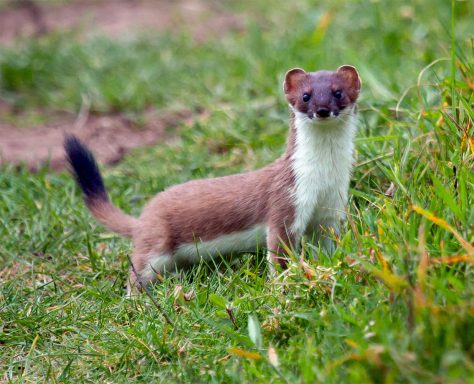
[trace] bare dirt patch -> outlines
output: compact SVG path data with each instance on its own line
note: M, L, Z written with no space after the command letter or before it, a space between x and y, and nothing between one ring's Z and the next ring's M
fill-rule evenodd
M201 0L74 0L64 4L46 6L42 0L11 0L8 6L0 7L0 44L7 45L12 44L19 38L28 38L53 32L75 30L79 38L95 33L104 34L114 39L123 39L140 33L154 31L168 31L172 33L186 31L196 40L204 40L226 32L242 30L244 24L242 15L235 15L223 9L219 1ZM44 162L49 162L52 169L58 170L64 167L65 161L62 146L65 133L74 133L91 147L101 163L117 163L131 148L155 144L165 139L167 129L175 127L191 118L191 111L158 113L153 111L145 114L145 123L143 127L138 127L121 115L92 116L66 117L54 123L25 128L20 128L0 121L0 163L26 164L32 170L37 170ZM9 106L0 100L0 114L9 110Z
M35 171L43 164L48 162L51 169L59 170L65 167L65 158L63 148L63 142L66 134L74 134L89 146L97 157L100 163L114 164L121 160L123 156L133 148L156 144L170 137L168 130L190 121L192 117L192 111L188 110L181 111L153 112L145 113L145 126L138 126L121 115L89 116L79 116L76 120L64 121L58 123L30 128L13 128L7 124L0 124L0 163L26 164L30 170Z

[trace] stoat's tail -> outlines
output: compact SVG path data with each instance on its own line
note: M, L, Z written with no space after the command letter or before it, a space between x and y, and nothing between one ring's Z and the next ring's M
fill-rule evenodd
M64 144L66 154L76 180L84 194L85 203L95 218L102 224L109 229L124 236L131 237L137 222L136 219L124 213L110 202L98 167L93 155L85 145L74 136L71 135L66 137Z

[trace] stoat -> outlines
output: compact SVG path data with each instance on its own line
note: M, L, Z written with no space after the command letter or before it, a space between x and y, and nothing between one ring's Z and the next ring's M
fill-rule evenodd
M134 247L130 277L131 287L138 284L142 287L154 280L158 273L175 270L215 256L255 250L259 247L266 247L270 264L286 268L287 262L282 244L292 247L297 247L303 235L309 235L330 251L334 247L328 233L338 232L339 223L344 217L353 158L354 138L356 130L356 102L362 83L355 68L345 64L334 71L307 72L299 68L289 70L285 76L283 87L291 112L290 130L285 153L280 158L259 170L210 179L192 180L165 190L157 195L147 204L138 218L127 215L111 203L92 153L75 136L68 136L65 141L65 150L76 179L84 194L86 205L98 221L110 230L133 239Z

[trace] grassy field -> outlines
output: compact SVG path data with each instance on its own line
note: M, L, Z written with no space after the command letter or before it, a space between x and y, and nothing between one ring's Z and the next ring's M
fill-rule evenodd
M0 97L28 116L28 121L43 121L54 111L77 112L85 95L95 113L121 112L139 124L146 109L189 108L207 112L179 129L179 137L164 145L137 150L117 166L103 170L113 202L136 216L149 197L169 186L193 178L208 177L257 168L279 156L284 147L289 115L280 86L287 68L331 69L347 62L357 67L363 80L356 159L347 221L334 255L329 256L307 243L304 247L307 266L300 265L297 254L285 278L268 279L264 254L246 255L233 261L198 266L181 277L168 277L147 294L126 300L124 293L131 243L101 229L91 218L70 175L53 173L46 167L36 174L6 165L0 171L0 382L146 382L309 383L474 383L474 94L473 2L456 1L453 15L450 1L321 1L316 7L306 0L293 1L224 6L252 14L244 31L199 44L186 35L151 35L125 41L112 41L100 36L80 41L72 34L55 35L0 50ZM22 115L6 116L21 125Z

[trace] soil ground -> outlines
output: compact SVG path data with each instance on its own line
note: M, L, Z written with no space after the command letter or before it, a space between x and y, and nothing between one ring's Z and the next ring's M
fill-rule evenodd
M171 137L171 129L191 119L193 113L188 110L165 112L160 115L155 111L146 114L144 126L138 126L120 114L112 115L79 117L74 121L70 118L65 118L57 123L24 128L13 127L7 124L0 124L0 139L1 163L24 164L32 171L36 171L43 164L47 162L52 170L61 170L65 164L63 145L65 134L74 134L89 146L100 163L114 164L121 160L123 156L133 148L155 144Z

